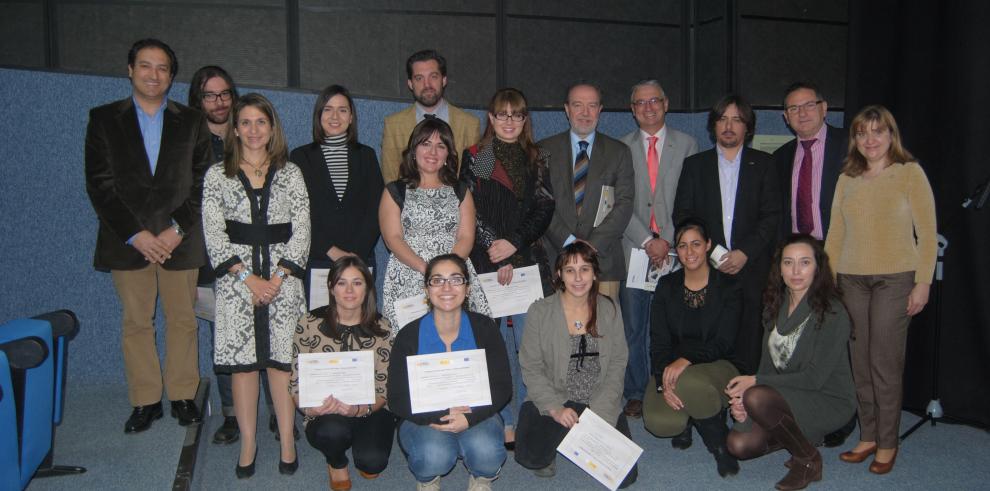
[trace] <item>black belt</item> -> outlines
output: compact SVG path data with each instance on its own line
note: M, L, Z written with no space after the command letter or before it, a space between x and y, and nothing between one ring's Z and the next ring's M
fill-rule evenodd
M286 243L292 237L292 230L291 223L284 223L268 225L262 224L248 224L230 220L226 220L226 231L231 243L255 246L260 246L278 243Z

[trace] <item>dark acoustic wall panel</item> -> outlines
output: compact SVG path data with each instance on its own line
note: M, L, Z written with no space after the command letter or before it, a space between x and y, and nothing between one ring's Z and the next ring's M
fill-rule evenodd
M613 21L643 23L662 23L679 25L681 21L681 1L633 0L612 1L606 2L597 0L547 1L517 0L506 0L506 8L508 16L535 16L555 18L580 18L598 21Z
M45 33L43 12L44 8L41 1L33 2L0 2L0 8L4 12L0 19L0 65L10 65L26 67L45 67Z
M695 99L692 106L695 109L704 110L709 108L720 98L728 92L728 86L729 76L727 68L726 37L726 22L724 18L720 17L698 25L695 31L695 62L694 79Z
M218 64L227 68L238 83L244 85L285 86L287 82L285 13L283 8L245 6L237 8L225 6L171 4L167 5L78 3L57 5L59 68L107 74L126 74L127 51L135 40L146 37L159 37L176 51L180 68L177 80L188 81L197 67L208 64Z
M601 24L574 21L509 18L507 32L507 83L523 90L533 107L561 107L567 86L580 79L588 79L600 84L604 88L606 109L628 109L629 90L634 83L643 78L661 77L666 90L678 95L682 89L683 77L681 69L682 55L680 29L674 28L632 25ZM649 47L663 47L664 49L645 49Z
M803 19L807 20L836 22L845 24L848 20L847 1L843 0L748 0L737 2L739 14L743 16L762 16L778 18ZM699 3L707 3L703 1Z
M357 9L300 8L300 58L302 87L317 90L330 83L339 83L364 96L406 100L411 100L405 69L406 58L416 51L429 48L436 49L446 58L448 67L448 83L445 95L458 105L483 106L495 89L495 19L493 14L481 12L446 15L411 13L398 13L390 11L361 11Z
M815 81L827 95L830 104L838 108L844 105L847 27L843 25L792 22L784 20L744 18L740 19L738 37L738 88L754 105L767 106L781 106L781 92L793 81L806 79Z

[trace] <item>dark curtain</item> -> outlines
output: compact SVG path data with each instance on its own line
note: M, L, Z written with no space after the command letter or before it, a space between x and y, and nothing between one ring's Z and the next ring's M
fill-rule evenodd
M908 342L904 407L924 413L935 383L947 418L986 427L990 424L990 238L990 206L979 212L962 209L961 202L990 176L990 156L984 147L990 140L990 42L986 32L990 21L990 2L974 1L871 0L863 2L849 2L849 31L846 103L846 123L865 105L879 103L891 109L899 125L906 147L918 158L932 184L936 200L939 232L950 241L944 259L940 315L936 315L935 286L927 308L912 321ZM939 354L940 367L936 381L932 368L936 348ZM941 323L941 342L935 347L935 324Z

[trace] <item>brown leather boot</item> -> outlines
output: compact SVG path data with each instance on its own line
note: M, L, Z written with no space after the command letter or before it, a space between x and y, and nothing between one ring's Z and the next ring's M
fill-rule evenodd
M773 438L792 454L792 458L788 473L775 485L776 489L783 491L793 491L806 488L811 482L820 481L822 477L822 459L820 454L814 446L806 439L793 418L788 415L784 415L776 426L768 429Z

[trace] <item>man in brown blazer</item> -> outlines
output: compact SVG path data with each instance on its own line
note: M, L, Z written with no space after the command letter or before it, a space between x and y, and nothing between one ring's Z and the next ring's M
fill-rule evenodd
M122 343L130 404L135 408L124 426L127 433L143 431L163 415L161 403L163 378L157 351L154 323L156 300L160 297L166 321L166 347L164 387L171 402L171 412L181 426L201 421L201 415L192 400L199 384L197 324L193 308L199 267L206 262L200 207L203 179L210 162L210 134L204 114L165 98L179 66L172 48L157 39L137 40L128 53L128 72L133 88L132 97L92 109L86 134L85 167L87 190L100 224L93 266L98 270L110 272L122 306Z
M407 146L409 137L416 124L428 117L436 117L445 121L452 127L456 149L450 149L459 159L463 150L477 143L479 136L480 123L478 118L454 106L445 100L443 96L447 81L447 67L445 58L434 50L422 50L411 55L406 61L407 85L415 99L415 103L404 110L391 114L385 118L381 148L381 165L384 182L388 183L397 179L402 152Z

